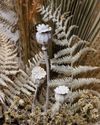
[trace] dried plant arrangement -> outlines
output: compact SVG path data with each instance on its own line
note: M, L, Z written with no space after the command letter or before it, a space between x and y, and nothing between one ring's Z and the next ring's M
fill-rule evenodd
M89 47L89 42L85 40L81 40L78 36L74 35L71 36L72 32L72 30L75 28L79 28L75 25L72 25L68 27L68 23L72 17L72 15L66 17L67 13L62 14L62 7L63 5L61 4L55 9L53 5L54 4L53 1L47 7L43 6L39 8L39 12L41 13L43 21L46 23L47 23L51 20L54 24L54 29L55 27L53 38L53 42L58 46L60 46L64 49L60 49L55 55L54 53L54 58L50 60L51 68L52 71L58 73L60 73L59 77L50 81L49 83L49 87L57 87L55 90L55 96L56 102L54 105L53 109L53 113L56 113L54 112L59 111L59 109L62 103L66 101L69 101L72 106L72 107L78 103L74 101L81 96L79 95L85 92L89 92L99 97L99 92L98 92L91 87L89 88L90 84L98 84L100 83L100 79L96 79L95 77L90 77L84 78L84 73L93 71L98 70L100 69L99 67L87 66L78 64L80 63L80 59L82 55L90 51L92 52L96 52L96 50L92 48ZM64 86L67 86L70 91L68 92L67 93L67 88ZM83 74L81 79L80 74ZM62 87L62 89L59 88ZM65 89L65 94L64 92ZM76 110L77 112L77 107ZM56 90L57 88L57 92ZM74 97L75 95L75 99Z
M96 77L91 75L93 72L100 71L100 67L82 63L85 55L90 52L96 55L97 51L93 46L91 48L92 40L95 44L94 38L95 39L99 32L99 22L100 16L99 12L93 12L100 3L96 0L91 0L90 2L87 0L82 1L80 0L61 0L63 1L55 0L12 0L0 0L0 64L0 125L100 125L100 93L99 89L100 79ZM98 86L98 89L95 88Z

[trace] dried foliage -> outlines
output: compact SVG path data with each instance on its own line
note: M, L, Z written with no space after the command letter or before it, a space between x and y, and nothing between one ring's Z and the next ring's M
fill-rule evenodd
M29 95L30 95L30 94L29 90L30 91L34 92L36 88L35 87L34 83L33 82L30 78L31 77L27 75L23 70L19 69L18 61L17 58L18 58L17 55L17 50L16 48L7 37L3 36L0 37L1 38L0 45L1 45L0 48L1 55L0 56L0 84L1 92L5 94L6 98L8 103L12 103L13 99L13 98L15 95L19 95L21 91ZM4 97L2 100L2 94L0 97L3 103L4 99Z
M100 80L95 78L84 78L84 76L78 78L78 74L80 74L95 70L96 70L100 67L86 66L83 65L83 66L79 64L80 58L81 58L83 54L88 53L86 52L91 51L95 52L96 50L92 49L94 48L87 47L88 43L87 41L82 40L73 34L70 38L70 35L72 30L78 26L73 25L68 28L68 30L67 31L68 22L71 18L71 16L69 17L64 16L68 13L61 14L62 5L58 5L60 6L54 10L52 3L47 7L45 8L44 6L39 9L39 11L43 17L43 20L47 22L47 21L51 20L54 22L55 26L55 31L53 39L54 43L60 46L62 46L65 48L63 49L62 49L55 54L53 59L51 59L51 69L55 72L62 74L64 74L60 76L64 78L60 79L59 78L54 80L53 79L50 83L50 86L54 86L53 87L58 85L58 86L63 84L66 85L72 89L75 90L83 86L90 85L88 84L100 83ZM63 16L63 20L62 18Z
M96 0L90 0L92 1L84 0L74 0L70 1L66 0L58 1L60 0L45 0L45 6L48 6L48 8L46 11L47 13L45 17L48 18L48 14L49 14L55 11L54 10L54 9L58 8L59 8L58 11L59 9L59 15L60 13L63 14L64 12L64 14L67 18L70 14L71 18L68 22L67 30L71 25L77 25L78 27L78 29L73 30L72 34L73 32L74 34L79 36L82 39L88 40L88 41L92 42L96 36L99 32L99 25L100 25L99 23L100 15L99 11L100 7L100 1ZM50 12L49 10L49 13L48 12L49 9L50 11L50 7L51 9L52 7L53 11ZM59 5L62 6L61 9L59 7ZM62 19L64 20L64 18L62 15ZM66 14L66 12L67 12L69 13ZM49 5L51 4L51 7Z
M93 40L98 33L98 26L99 14L95 15L98 17L96 19L91 21L93 16L91 15L99 2L91 0L91 2L84 0L83 2L78 0L72 1L62 0L62 2L55 0L46 0L48 1L34 0L27 1L22 0L16 1L16 5L13 1L5 0L4 1L0 0L0 57L0 124L3 119L3 125L66 125L92 125L99 124L100 118L100 95L99 91L95 89L95 86L99 86L100 80L94 76L88 75L87 77L86 74L99 70L99 65L96 66L92 65L80 65L81 59L83 55L89 52L93 54L97 52L95 49L90 47L90 43L85 40ZM44 115L44 106L41 105L45 103L46 87L45 81L39 87L37 91L37 85L31 77L31 72L34 67L38 65L45 67L44 56L39 47L34 43L35 39L31 39L33 25L37 23L38 21L37 11L35 7L38 7L38 11L42 18L41 20L46 23L50 23L51 27L53 27L53 36L52 40L57 48L57 52L52 56L54 57L50 60L52 73L57 73L49 83L50 90L49 107L48 111ZM56 101L55 103L53 88L61 85L66 85L70 90L64 103L65 104L60 105ZM38 93L36 102L37 106L32 113L32 107L34 96L36 92ZM24 63L20 66L21 58L23 58ZM40 3L44 3L44 6L40 6ZM87 22L91 23L92 26L90 27ZM77 27L76 24L79 24L80 28ZM21 38L19 36L19 32L20 30ZM25 70L21 67L22 66L26 69ZM93 35L90 34L94 31ZM78 12L79 8L80 10L79 14ZM71 13L68 13L70 9ZM82 20L82 15L84 15ZM28 64L24 66L23 64ZM81 38L86 39L82 40ZM100 89L100 87L97 88Z
M13 32L12 33L12 29L15 29L18 21L17 16L14 10L14 7L11 6L11 2L10 0L7 5L7 2L8 1L0 1L0 13L1 18L0 29L1 27L0 36L0 94L0 103L1 103L7 106L13 102L13 98L17 95L20 95L20 92L26 93L26 95L31 95L31 93L34 93L36 89L36 87L34 84L34 83L30 77L30 75L26 73L21 69L20 70L19 59L19 50L16 48L18 47L17 45L19 37L19 36L15 33L20 31L16 30ZM36 55L34 59L33 57L33 63L34 61L33 67L36 65L41 57L41 53L40 53ZM31 69L30 72L31 74Z
M5 114L5 124L3 125L8 124L6 125L14 124L31 125L48 125L46 124L53 125L71 125L75 124L80 125L94 125L98 118L99 119L100 117L98 108L100 104L100 99L91 93L89 92L84 92L84 93L80 95L81 96L77 99L77 103L71 106L70 104L66 104L66 103L62 105L58 112L53 116L51 110L48 110L48 111L45 115L41 108L37 107L35 109L33 113L31 113L31 100L30 100L27 98L25 98L23 99L24 103L20 103L22 99L21 99L18 97L16 97L14 102L9 109Z

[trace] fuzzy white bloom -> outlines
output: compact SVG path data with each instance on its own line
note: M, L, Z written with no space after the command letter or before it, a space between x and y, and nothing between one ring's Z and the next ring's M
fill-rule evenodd
M37 31L36 36L37 42L40 44L44 44L45 43L46 45L51 37L51 32L52 28L50 27L48 26L50 25L40 24L37 26Z
M54 89L55 93L55 96L56 102L63 103L64 102L66 98L68 93L69 93L69 88L65 86L58 86L60 87L56 87L55 91Z
M32 70L32 76L31 76L33 80L40 80L44 78L45 78L46 74L46 71L42 68L39 66L35 66Z
M58 88L57 86L55 90L54 90L56 94L60 94L63 95L68 93L69 92L69 88L66 86L58 86Z

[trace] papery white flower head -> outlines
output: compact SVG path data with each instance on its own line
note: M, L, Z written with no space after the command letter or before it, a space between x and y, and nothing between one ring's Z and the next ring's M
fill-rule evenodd
M32 76L31 76L33 80L42 80L40 79L45 78L46 74L46 71L42 68L39 66L35 66L32 70Z
M67 94L69 92L69 88L66 86L58 86L58 88L57 86L55 90L54 90L56 94L63 95Z
M40 44L44 44L45 43L46 45L51 37L51 32L52 28L50 27L48 26L50 25L40 24L37 26L37 31L36 36L37 42Z
M50 27L48 26L50 25L40 24L37 26L37 31L40 33L44 33L49 32L53 29Z

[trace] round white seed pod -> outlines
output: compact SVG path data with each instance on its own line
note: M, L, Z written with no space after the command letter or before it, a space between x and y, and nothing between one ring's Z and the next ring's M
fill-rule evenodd
M54 89L55 93L55 98L56 102L58 102L62 103L66 100L68 92L69 92L69 88L66 86L58 86L60 87L56 87L55 91Z
M49 40L50 38L51 40L51 32L52 28L50 27L48 26L50 25L41 24L40 23L37 27L36 39L38 43L44 45L42 44L47 44Z

